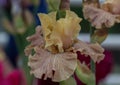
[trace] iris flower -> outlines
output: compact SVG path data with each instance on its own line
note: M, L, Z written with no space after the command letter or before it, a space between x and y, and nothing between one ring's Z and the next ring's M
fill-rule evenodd
M84 5L83 10L84 16L86 20L87 18L89 22L90 21L93 27L95 27L97 29L101 29L107 27L105 28L110 28L111 27L116 23L120 23L120 9L118 8L120 8L118 3L120 3L120 1L118 0L117 0L117 4L116 1L112 0L107 0L102 4L101 3L100 7L96 7L91 5L92 4L88 4Z
M65 18L61 18L58 20L56 20L56 13L58 12L52 12L48 14L41 14L43 13L38 14L39 17L41 21L41 26L37 26L36 29L36 33L31 36L28 37L27 40L32 43L26 47L25 52L26 56L29 56L28 66L29 65L31 69L30 73L33 74L34 74L35 77L41 79L46 80L49 78L54 82L58 82L69 79L74 73L78 65L77 60L78 62L77 55L77 51L80 51L81 54L92 58L95 63L98 62L100 62L104 57L104 53L103 55L104 50L100 45L96 43L94 44L87 44L82 41L77 39L78 36L81 28L79 24L82 19L78 17L75 13L69 10L66 10L66 14Z

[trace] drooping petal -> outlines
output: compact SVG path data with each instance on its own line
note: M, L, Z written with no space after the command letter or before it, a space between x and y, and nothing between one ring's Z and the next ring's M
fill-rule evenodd
M114 15L104 10L97 8L96 8L92 6L86 5L85 7L84 5L83 11L85 19L87 19L91 22L92 26L93 26L97 29L100 29L104 27L110 28L112 26L116 23L120 23L120 16L118 15Z
M52 79L52 81L59 82L67 79L72 75L73 75L74 72L76 68L77 64L77 54L72 52L68 52L60 53L55 54L50 52L46 49L44 47L45 42L42 35L42 30L40 26L39 25L36 29L36 33L33 35L27 38L28 41L32 43L26 47L25 52L28 57L29 55L29 59L28 64L30 66L31 70L30 72L37 78L43 79L42 78L45 80L48 78ZM33 55L32 50L34 50L34 54Z
M73 47L75 51L80 51L82 55L83 54L86 56L90 56L92 60L96 63L96 62L100 63L99 62L104 59L104 53L103 55L104 50L100 45L96 43L97 44L87 44L79 40L74 44L74 46Z
M117 14L120 15L120 0L105 0L105 1L102 5L102 9L103 9L113 14Z
M32 49L34 49L34 47L39 46L40 47L44 44L44 40L42 36L42 31L41 33L42 30L40 26L37 26L36 29L36 33L34 35L27 37L27 40L32 43L25 48L25 52L26 56L29 56L31 53Z
M58 82L68 79L71 75L73 75L74 72L76 68L77 64L77 55L73 53L69 52L63 53L53 54L49 52L48 51L38 47L36 47L35 50L36 53L32 56L30 54L29 59L28 65L31 67L31 74L34 74L35 77L41 79L43 78L45 81L48 77L49 78L53 80L51 81Z

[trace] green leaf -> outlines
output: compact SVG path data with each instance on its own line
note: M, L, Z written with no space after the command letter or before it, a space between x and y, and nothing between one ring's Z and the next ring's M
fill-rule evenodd
M57 11L56 20L59 20L61 18L65 18L66 14L66 11L64 10L59 10Z
M59 8L60 0L47 0L48 8L49 11L57 11Z
M60 82L60 84L58 85L77 85L75 79L72 77L70 77L70 78L64 81Z
M78 60L78 65L76 69L75 73L80 80L82 82L87 85L96 85L95 82L95 76L88 67L84 64L81 64Z

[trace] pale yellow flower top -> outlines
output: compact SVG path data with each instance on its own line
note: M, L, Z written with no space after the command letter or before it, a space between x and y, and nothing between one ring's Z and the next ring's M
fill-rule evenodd
M46 80L49 78L54 82L60 82L69 79L74 73L78 65L77 60L78 62L78 57L81 57L76 53L79 52L86 57L88 56L89 57L96 63L96 62L98 63L102 60L104 59L104 53L103 55L104 50L100 45L96 43L94 44L89 44L85 43L80 40L77 39L79 32L81 28L79 24L81 20L75 13L67 9L65 18L61 18L58 20L56 20L56 12L52 12L48 14L39 14L39 17L41 21L41 26L38 26L37 25L35 34L34 34L26 39L30 42L32 43L26 47L25 52L26 56L28 56L28 66L31 68L30 73L34 75L37 78L41 79ZM80 75L82 74L84 78L84 72L82 72L84 67L81 64L81 68L79 68L81 72ZM87 72L89 72L88 69ZM90 75L89 79L91 77ZM34 50L34 54L33 52Z
M66 49L70 47L71 47L71 46L74 42L74 41L77 37L81 28L79 24L82 19L77 16L74 12L68 10L67 9L65 18L62 18L58 20L56 20L56 13L58 12L52 12L48 14L38 14L41 21L41 24L42 28L45 41L46 45L45 43L45 48L54 53L59 52L64 52L64 49Z

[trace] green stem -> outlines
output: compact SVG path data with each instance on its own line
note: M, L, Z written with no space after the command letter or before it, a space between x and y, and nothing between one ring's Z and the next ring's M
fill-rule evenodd
M91 59L90 63L90 67L92 71L94 74L95 75L96 75L96 66L93 60ZM96 29L92 27L90 23L90 41L91 43L95 43L92 39L91 37L95 30ZM96 85L96 76L95 76L95 80L93 84L94 85Z
M96 73L96 69L95 64L93 60L91 60L90 63L90 67L93 73Z
M96 42L91 39L93 38L91 38L94 33L95 29L95 28L92 27L90 23L90 43L94 43ZM95 68L95 64L93 60L91 60L90 65L92 72L96 73L94 72L96 72Z
M75 79L71 76L70 78L64 81L62 81L58 84L61 85L77 85Z
M51 1L48 2L51 7L55 12L57 9Z

